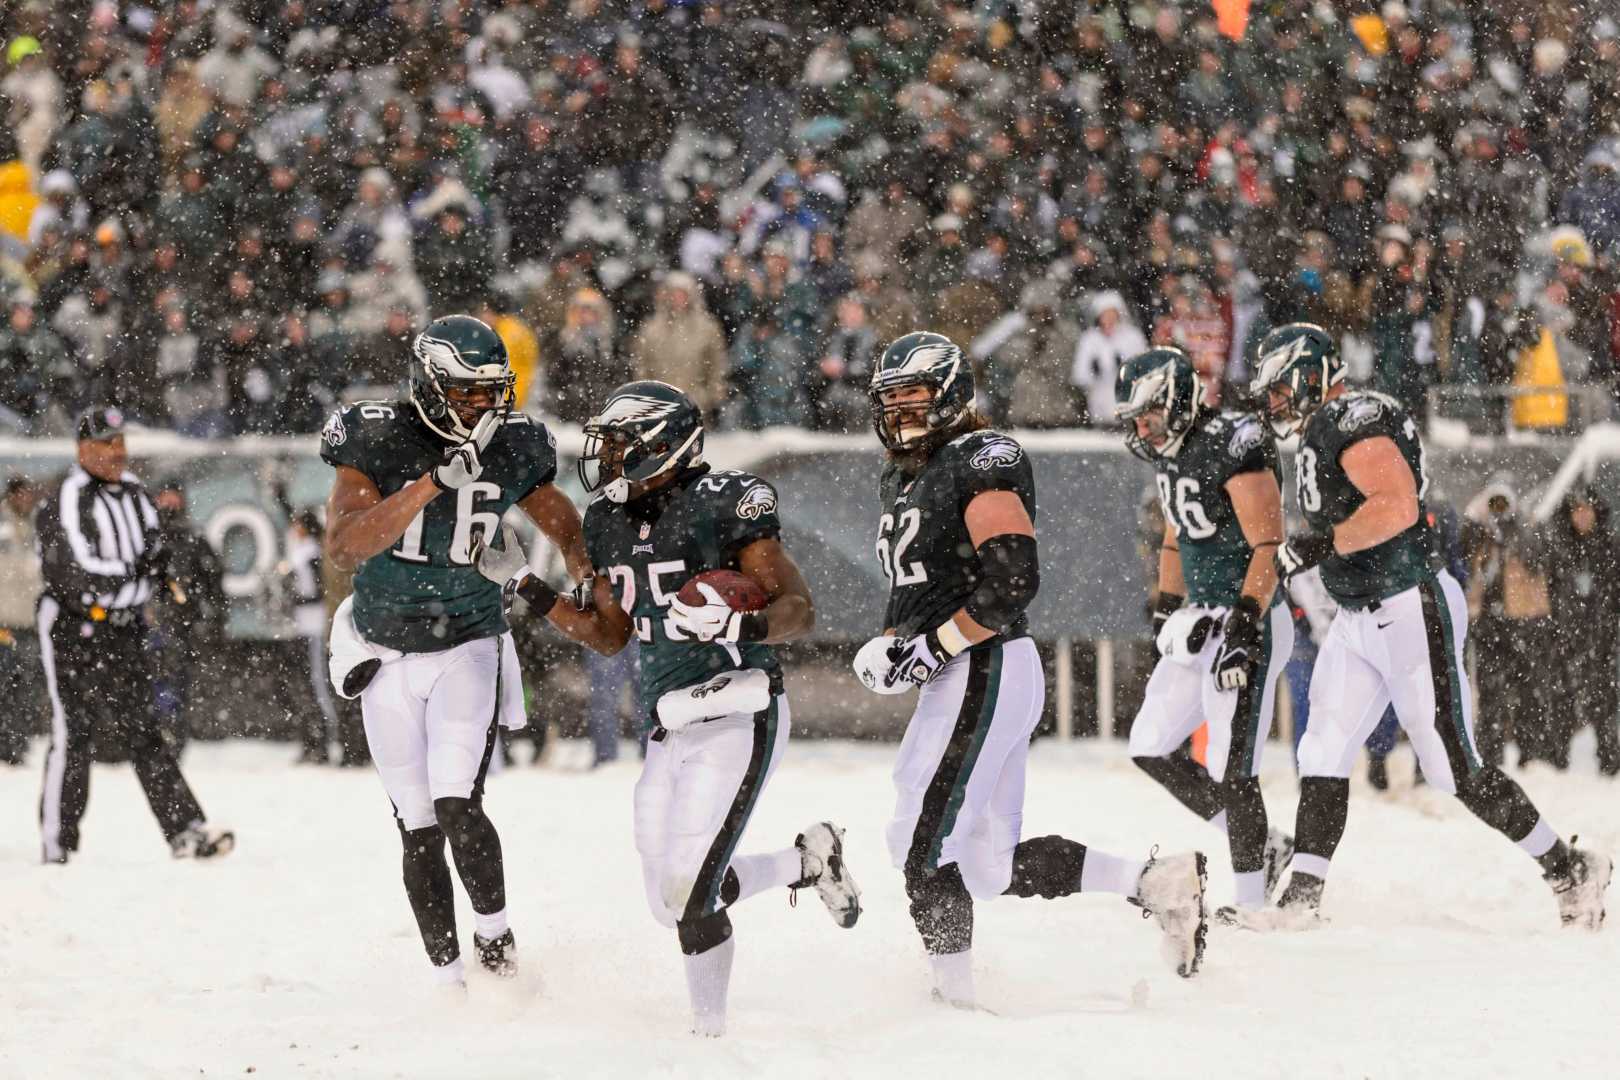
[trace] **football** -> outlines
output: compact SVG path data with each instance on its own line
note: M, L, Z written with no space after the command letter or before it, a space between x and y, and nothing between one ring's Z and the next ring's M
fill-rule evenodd
M704 571L689 579L677 593L678 599L684 604L695 606L705 603L705 599L698 589L698 583L707 584L716 590L733 610L743 612L753 612L761 610L767 605L768 599L764 589L755 579L736 571L719 569Z

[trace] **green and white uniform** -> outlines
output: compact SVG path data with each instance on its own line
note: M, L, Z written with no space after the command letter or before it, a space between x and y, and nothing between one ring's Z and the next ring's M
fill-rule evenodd
M502 513L556 476L556 446L546 427L514 413L496 431L485 453L481 477L457 490L440 493L421 511L394 545L362 563L354 578L352 628L386 660L361 695L366 734L379 775L405 829L415 831L435 824L434 800L449 797L478 799L495 741L497 721L513 728L524 724L520 670L502 609L500 587L484 578L474 566L473 542L498 535ZM323 430L321 456L329 464L357 469L387 498L439 464L449 443L426 426L410 401L356 403L334 413Z
M1230 774L1247 777L1258 775L1265 738L1273 718L1277 682L1292 650L1295 630L1287 609L1276 598L1259 624L1263 649L1249 686L1225 692L1216 685L1213 669L1221 644L1220 625L1241 594L1253 550L1245 537L1226 485L1235 477L1256 472L1281 477L1274 438L1257 417L1234 413L1198 419L1173 458L1156 459L1156 480L1164 515L1174 531L1187 592L1187 603L1169 618L1158 637L1161 656L1149 681L1142 706L1131 728L1130 753L1133 758L1160 758L1172 754L1200 727L1208 723L1207 771L1218 784Z
M1312 675L1310 724L1298 750L1301 776L1347 777L1366 739L1391 702L1419 758L1426 781L1439 790L1454 793L1459 782L1481 769L1474 736L1471 699L1463 660L1468 610L1461 586L1438 563L1421 501L1425 486L1422 445L1416 425L1394 399L1369 391L1346 393L1315 410L1304 427L1297 458L1299 507L1314 530L1325 533L1346 521L1366 500L1342 468L1343 453L1368 439L1389 438L1411 470L1420 501L1418 521L1406 531L1376 547L1347 556L1333 554L1320 565L1323 583L1340 606L1324 640Z
M666 610L686 580L708 569L738 569L738 554L750 544L780 535L777 492L769 483L746 472L690 468L657 492L620 505L599 497L588 506L584 521L586 548L597 574L609 577L621 606L631 615L640 649L644 714L649 727L655 702L664 693L703 682L722 672L747 669L765 670L773 684L770 705L756 714L730 714L673 731L654 730L634 796L634 831L650 910L663 925L687 928L682 948L700 953L730 934L729 922L713 920L733 904L764 889L790 885L801 873L795 848L762 855L737 855L737 848L761 794L786 749L791 717L774 649L760 643L728 644L686 640L665 623Z

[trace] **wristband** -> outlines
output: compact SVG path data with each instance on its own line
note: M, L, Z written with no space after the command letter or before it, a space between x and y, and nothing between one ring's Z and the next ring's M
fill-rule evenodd
M739 643L762 642L769 636L767 615L762 611L756 612L735 612L728 621L725 632L720 636L728 643Z
M953 619L949 619L938 627L931 635L938 644L942 653L949 657L955 657L970 647L971 643L957 626Z
M543 616L549 614L560 598L559 593L548 585L540 577L526 573L517 578L517 592L533 610Z

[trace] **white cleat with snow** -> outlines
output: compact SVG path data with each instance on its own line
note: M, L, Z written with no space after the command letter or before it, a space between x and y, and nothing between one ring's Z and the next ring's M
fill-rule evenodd
M1571 847L1569 872L1566 876L1547 879L1557 899L1562 925L1567 928L1597 931L1602 927L1606 915L1604 895L1612 877L1613 861L1599 852Z
M1157 922L1164 934L1163 951L1179 976L1189 978L1196 974L1201 966L1207 931L1205 888L1207 877L1207 860L1201 852L1164 857L1151 857L1139 878L1137 894L1133 901Z
M807 828L795 841L801 857L801 879L790 887L796 892L799 888L814 887L839 927L849 928L854 926L861 912L859 890L843 861L842 838L844 831L826 822L819 822Z
M208 859L228 855L234 848L234 832L198 821L193 823L170 841L172 855L176 858Z

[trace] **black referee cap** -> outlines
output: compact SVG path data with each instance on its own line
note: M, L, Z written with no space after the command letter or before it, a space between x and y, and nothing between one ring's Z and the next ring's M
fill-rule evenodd
M93 407L80 414L77 421L77 438L81 441L104 441L125 433L125 419L121 411L115 407Z

